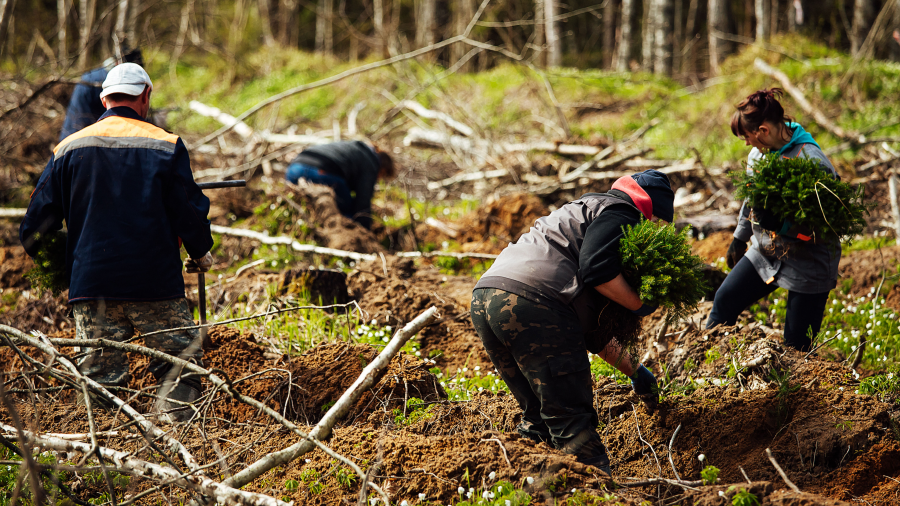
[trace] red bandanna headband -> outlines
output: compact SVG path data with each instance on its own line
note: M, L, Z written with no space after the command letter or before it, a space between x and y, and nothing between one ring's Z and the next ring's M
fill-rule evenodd
M630 176L620 177L613 185L611 189L620 190L627 194L633 201L635 205L649 221L653 214L653 207L651 198L645 190Z

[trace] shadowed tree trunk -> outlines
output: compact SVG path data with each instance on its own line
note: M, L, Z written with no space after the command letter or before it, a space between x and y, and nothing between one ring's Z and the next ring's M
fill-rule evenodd
M770 36L770 32L771 22L770 17L771 13L769 0L755 0L755 11L754 9L756 24L756 42L763 42L768 40Z
M718 75L720 71L720 63L728 53L730 47L728 42L716 36L716 33L721 33L725 32L728 24L728 5L727 0L708 0L709 53L711 74Z
M670 75L674 73L681 73L682 65L681 61L682 57L681 51L683 38L683 12L684 0L674 0L673 4L672 29L672 71Z
M88 64L88 60L90 49L92 45L90 40L94 22L94 17L96 4L96 0L79 0L79 20L80 24L79 37L79 52L77 65L80 70L85 70Z
M416 43L417 47L424 47L434 43L436 39L435 32L436 0L417 0L418 11L416 18Z
M646 71L653 71L653 57L654 39L655 31L653 26L655 5L656 0L643 0L643 9L642 44L641 48L642 64L642 68Z
M333 13L333 0L318 0L317 6L316 19L315 48L316 52L324 52L330 54L333 52L333 40L332 31L333 23L332 19Z
M129 0L129 10L128 17L126 21L126 37L132 49L138 47L137 30L137 18L141 11L141 0ZM70 0L64 0L71 5Z
M854 0L853 11L852 26L850 35L851 47L851 54L855 56L859 51L872 25L876 10L876 8L874 0Z
M632 54L632 45L634 18L634 0L622 0L620 32L616 70L622 72L628 71Z
M132 47L131 42L127 40L125 28L129 6L129 0L118 0L117 15L114 30L115 37L114 42L116 46L114 50L114 54L117 58L121 57L126 49Z
M535 0L534 5L535 11L534 38L533 43L535 47L544 48L545 40L545 27L544 4L544 0ZM546 65L546 50L541 50L540 54L537 57L537 63L542 67Z
M698 0L690 0L687 16L685 31L683 41L684 39L685 48L689 47L687 54L683 55L682 66L681 70L683 74L693 74L696 70L696 63L695 59L696 51L695 31L697 24ZM687 65L683 64L686 59Z
M475 12L474 4L474 0L456 0L453 4L454 28L453 35L459 35L464 33ZM455 63L462 59L469 50L469 46L461 42L451 45L451 63ZM461 66L459 72L470 72L473 68L470 60Z
M614 0L607 0L603 12L603 26L604 24L603 44L604 68L612 69L615 54L616 22L615 24L617 2Z
M894 11L893 18L890 29L891 38L890 45L890 56L892 61L900 62L900 6L897 6Z
M58 54L57 56L60 61L64 61L68 57L67 42L67 20L70 4L70 0L57 0L57 14ZM0 1L4 2L7 0L0 0Z
M557 18L557 7L556 0L544 0L545 31L548 50L547 66L551 67L557 67L562 65L562 54L561 39L559 35Z
M655 7L651 13L654 19L653 26L655 31L654 40L654 70L655 74L670 76L672 72L673 24L674 26L673 14L674 0L654 0Z
M801 0L788 0L787 30L790 32L795 32L802 21L803 12Z
M776 35L778 32L778 28L780 16L780 4L779 0L771 0L771 4L769 12L770 26L770 37Z
M264 44L267 46L271 47L275 45L275 41L272 30L272 19L269 0L257 0L257 4L260 17L260 21Z

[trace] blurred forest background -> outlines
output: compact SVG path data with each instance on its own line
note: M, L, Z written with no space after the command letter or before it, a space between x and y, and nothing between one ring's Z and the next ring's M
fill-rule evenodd
M444 41L465 32L481 4L476 0L0 0L0 61L7 72L39 68L56 74L87 69L116 54L118 45L153 48L170 54L173 63L186 53L197 51L240 65L243 57L262 48L294 48L328 54L345 61L396 55ZM746 44L767 44L780 33L797 33L855 56L900 61L900 44L890 42L900 27L900 8L895 0L495 0L486 3L471 32L471 39L523 57L537 65L652 72L688 82L718 74L722 60ZM468 57L473 45L458 42L422 56L447 67L460 63L459 72L489 69L508 57L497 51L482 51ZM790 47L778 49L791 56Z

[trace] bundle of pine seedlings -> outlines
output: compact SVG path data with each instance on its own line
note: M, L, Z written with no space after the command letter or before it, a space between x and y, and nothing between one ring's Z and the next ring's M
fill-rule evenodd
M775 152L763 156L751 169L732 173L736 199L747 199L752 209L764 209L776 217L808 230L814 240L837 237L841 241L847 241L864 231L866 226L865 216L872 205L863 203L863 186L855 188L832 177L820 167L817 160L800 157L786 159Z
M645 304L658 305L668 323L676 322L697 310L698 304L708 290L702 271L703 262L701 258L691 254L687 227L679 231L671 224L659 224L643 219L638 225L626 227L624 236L620 241L619 251L623 276ZM623 306L613 303L597 293L600 300L595 302L599 313L596 326L586 329L589 350L597 354L613 336L625 349L632 349L637 345L641 330L641 319Z
M35 266L24 275L31 283L33 288L39 293L49 290L56 296L68 289L68 277L66 271L66 233L62 231L55 231L37 235L35 240L38 244L38 253L34 260Z

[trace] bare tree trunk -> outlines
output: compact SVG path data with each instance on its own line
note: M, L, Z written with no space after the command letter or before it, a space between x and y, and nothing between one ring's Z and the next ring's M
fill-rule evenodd
M672 38L672 70L671 74L676 72L680 74L682 69L682 53L681 46L683 39L683 12L684 0L674 0L674 13L671 19L673 23Z
M644 0L643 5L642 50L642 66L645 71L653 71L653 54L655 30L653 25L656 0Z
M123 56L124 51L131 48L131 43L126 39L125 25L129 8L129 0L118 0L118 7L116 21L114 31L115 36L114 41L116 46L114 51L117 59Z
M454 31L454 35L459 35L464 33L474 15L475 10L473 0L456 0L453 4ZM462 59L468 51L468 46L460 41L451 45L451 63L454 64ZM471 72L473 67L470 60L459 68L459 72Z
M851 54L855 56L859 51L872 25L876 9L873 0L854 0L852 27L850 35L851 47Z
M654 72L659 75L671 75L672 71L672 66L673 6L673 0L654 0L655 7L651 13L655 33L654 40Z
M88 59L91 46L90 41L91 33L93 28L96 0L79 0L79 18L80 22L79 43L78 68L82 70L86 69L88 63Z
M270 0L257 0L257 5L259 13L262 30L263 40L265 45L270 47L275 46L275 41L272 30L272 19L270 5Z
M607 0L603 12L603 46L604 68L608 69L612 69L615 53L616 25L615 21L617 2L614 0Z
M418 0L417 4L419 7L416 19L416 43L417 47L424 47L434 43L435 39L435 28L436 0Z
M141 7L141 0L129 0L129 11L126 23L126 40L128 40L131 47L135 49L138 45L137 34L137 20ZM63 0L68 2L71 0Z
M756 42L763 42L768 40L770 36L770 5L768 0L755 0L755 5L756 35Z
M718 37L717 33L725 32L728 14L727 5L727 0L708 0L709 53L710 59L710 73L714 75L718 75L720 71L720 63L727 54L729 49L728 42Z
M67 42L67 20L70 4L70 0L57 0L57 11L58 21L57 25L58 45L58 59L62 62L68 57ZM0 2L4 3L8 0L0 0Z
M562 63L562 42L559 35L557 18L557 7L556 0L545 0L544 5L546 39L548 48L548 59L547 63L549 67L559 67Z
M375 32L375 36L377 43L375 50L378 55L380 56L384 55L386 46L385 42L384 19L384 7L383 0L373 0L373 28Z
M534 4L535 12L534 16L535 22L534 27L534 38L533 43L535 47L540 47L545 49L545 25L544 4L544 0L535 0ZM545 50L541 50L537 58L538 65L545 67L547 59Z
M628 71L632 54L632 40L633 36L632 29L634 22L634 0L622 0L621 17L621 25L619 40L617 63L616 70L622 72Z
M779 18L780 4L779 0L771 0L771 4L769 13L770 23L770 36L775 36L778 32L778 24Z
M281 2L279 9L280 27L279 37L283 46L288 47L294 47L296 29L295 25L299 12L299 4L298 0L280 0Z
M318 0L317 7L315 42L315 50L318 52L324 52L330 54L333 52L332 20L333 12L333 0Z
M800 0L788 0L787 19L787 30L792 33L796 31L798 23L797 22L797 9L800 4ZM802 14L802 6L800 6L800 11Z
M690 47L690 50L686 56L688 62L687 66L682 65L682 69L684 73L693 74L696 70L696 62L695 58L696 52L695 30L697 25L698 0L690 0L687 16L684 38L684 43Z
M10 19L12 16L12 5L15 0L0 0L0 53L2 53L2 48L4 44L7 34Z

